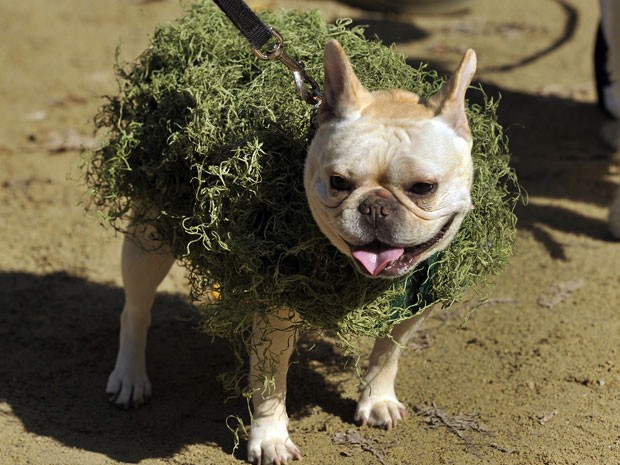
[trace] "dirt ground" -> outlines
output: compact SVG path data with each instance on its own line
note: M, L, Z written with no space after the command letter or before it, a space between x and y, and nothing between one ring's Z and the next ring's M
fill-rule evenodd
M597 0L478 0L467 15L416 17L371 14L330 1L264 0L271 6L320 8L328 19L349 15L388 42L395 42L414 64L424 60L443 72L452 69L466 46L478 50L479 79L492 97L501 94L501 120L509 134L515 167L531 201L519 209L518 248L489 301L466 320L467 304L434 315L401 362L397 393L410 410L407 421L391 432L356 427L352 421L357 388L353 369L330 341L306 339L302 345L317 344L292 367L290 400L291 435L302 451L304 464L540 464L619 465L620 459L620 247L606 232L606 210L619 179L610 151L601 144L597 135L604 118L596 107L591 60L598 13ZM182 10L176 0L146 1L0 1L0 358L0 465L216 464L238 463L245 458L244 445L232 456L233 438L225 426L229 415L247 416L243 400L228 400L215 376L234 361L226 345L197 331L195 311L186 303L183 272L177 269L166 281L156 303L148 356L154 399L145 408L126 412L109 405L103 390L115 357L119 313L123 299L118 270L120 238L83 212L79 146L91 143L91 119L105 94L115 93L114 50L120 41L123 57L130 60L142 50L155 24L173 19Z

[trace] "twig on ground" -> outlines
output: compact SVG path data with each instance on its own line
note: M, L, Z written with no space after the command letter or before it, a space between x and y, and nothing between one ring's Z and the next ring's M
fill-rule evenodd
M427 425L432 428L443 426L449 431L457 436L468 443L468 439L464 433L470 431L487 434L489 434L488 429L479 422L479 415L476 413L460 415L448 415L433 403L431 406L413 407L416 414L423 417Z
M516 453L516 450L506 448L495 443L482 443L474 441L472 437L466 434L468 432L481 433L485 435L491 435L493 434L486 426L481 423L479 414L475 413L456 415L449 415L439 408L434 403L430 406L420 406L414 407L414 412L423 418L426 424L431 428L444 427L451 433L455 435L462 440L465 446L468 451L477 455L477 451L480 446L489 447L504 453L509 454Z
M377 441L364 437L359 430L353 429L349 429L345 432L339 432L334 435L332 439L334 444L355 446L364 451L369 452L383 465L388 465L384 448L392 447L398 443L396 441L385 444L381 444L382 448L377 446Z

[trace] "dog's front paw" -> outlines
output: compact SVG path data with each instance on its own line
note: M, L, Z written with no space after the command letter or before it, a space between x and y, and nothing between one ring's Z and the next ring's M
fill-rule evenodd
M123 369L117 366L110 375L107 383L106 390L111 402L120 407L127 409L131 407L137 407L147 402L151 396L151 384L145 370L132 370L127 368Z
M381 396L368 394L369 390L366 389L358 402L355 414L355 421L362 426L369 425L371 426L382 427L389 430L394 427L406 417L406 407L393 395L387 395Z
M280 465L288 463L289 460L296 460L301 458L300 451L290 438L288 434L286 422L279 421L267 418L268 419L254 419L248 444L248 461L257 465Z

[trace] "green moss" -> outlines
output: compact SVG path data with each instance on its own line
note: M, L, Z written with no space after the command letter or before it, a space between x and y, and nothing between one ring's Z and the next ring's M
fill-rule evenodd
M118 67L120 94L109 99L96 118L97 129L105 131L105 143L90 155L84 166L93 206L120 231L127 227L130 210L136 210L134 222L154 224L160 237L188 269L193 296L199 298L217 285L221 298L216 304L205 306L205 330L214 335L230 338L250 328L254 312L265 314L282 305L301 312L307 327L335 331L346 344L361 335L380 336L387 334L392 326L418 309L435 302L449 307L474 285L484 284L501 270L511 252L515 234L515 216L511 213L519 195L511 192L517 181L510 167L506 141L495 115L496 103L485 98L485 106L468 106L468 115L474 138L475 181L472 195L475 206L450 248L403 280L395 282L368 279L355 272L348 258L338 252L320 233L307 206L301 181L312 108L298 98L290 74L281 64L261 62L251 54L246 41L210 2L198 2L178 21L158 27L147 50L132 64ZM410 67L396 50L365 38L362 29L344 21L328 26L317 12L263 13L263 19L285 35L288 53L304 62L309 74L322 81L322 48L329 38L337 38L343 45L361 81L370 89L401 87L427 97L437 91L443 82L435 73Z

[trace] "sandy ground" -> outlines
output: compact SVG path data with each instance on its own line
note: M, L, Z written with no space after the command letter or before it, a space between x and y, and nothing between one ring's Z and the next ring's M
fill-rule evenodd
M502 95L501 119L510 137L515 166L530 197L530 206L521 207L517 250L489 302L464 322L467 304L435 315L402 360L397 392L410 411L407 421L392 432L357 427L352 423L357 380L342 354L328 341L305 340L318 346L292 367L290 405L292 438L302 448L304 464L541 464L620 465L620 245L605 232L606 207L619 180L608 150L599 143L598 130L604 119L595 106L591 60L598 2L594 0L478 0L469 14L446 17L379 16L327 1L299 2L273 0L275 6L319 7L330 20L338 15L351 16L406 53L413 64L423 60L444 72L452 68L466 46L478 50L480 70L477 76L491 96ZM0 328L0 465L46 464L89 465L140 463L145 465L238 463L246 457L243 448L232 456L233 438L225 426L229 414L247 417L243 401L227 399L215 376L234 361L226 346L197 332L195 314L184 299L184 278L180 269L167 279L155 306L148 361L155 394L150 405L127 413L108 404L103 388L115 358L118 318L122 302L118 268L120 238L83 212L79 145L89 143L93 117L102 95L115 92L114 49L120 41L125 59L136 57L156 23L172 20L181 10L175 1L4 0L0 2Z

